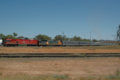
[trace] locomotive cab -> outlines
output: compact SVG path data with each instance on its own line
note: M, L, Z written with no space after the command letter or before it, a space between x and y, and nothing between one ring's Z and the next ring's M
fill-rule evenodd
M2 44L2 39L0 39L0 47Z
M6 45L10 43L12 39L6 39L4 41L3 39L2 45L4 46L8 46Z

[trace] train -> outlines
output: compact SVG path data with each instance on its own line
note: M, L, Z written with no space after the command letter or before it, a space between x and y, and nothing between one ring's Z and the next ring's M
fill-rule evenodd
M98 42L84 41L71 41L57 40L38 40L24 39L5 39L2 41L2 45L5 46L99 46L112 45L116 45L113 43L106 43Z

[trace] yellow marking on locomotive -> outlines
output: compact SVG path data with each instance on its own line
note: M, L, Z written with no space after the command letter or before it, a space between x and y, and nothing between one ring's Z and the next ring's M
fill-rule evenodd
M62 45L62 41L60 40L58 40L58 44L61 46Z
M47 40L46 44L48 45L49 43Z

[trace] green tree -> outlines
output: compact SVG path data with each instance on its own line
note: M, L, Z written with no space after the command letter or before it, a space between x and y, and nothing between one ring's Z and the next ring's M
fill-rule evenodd
M51 37L47 36L48 35L44 35L38 34L40 35L35 36L35 39L40 40L51 40Z
M5 39L16 39L14 36L9 34L10 35L5 36Z
M17 33L14 32L13 35L15 38L17 35Z
M95 39L91 40L94 42L99 42Z
M84 39L81 41L90 41L90 39Z
M0 37L1 39L5 39L5 34L4 36L1 32Z
M82 38L80 37L75 36L69 40L73 41L82 41Z
M70 39L68 38L64 35L65 36L60 35L56 35L54 38L54 40L65 40L66 41Z
M54 38L54 40L62 40L63 39L62 35L56 35Z
M19 39L25 38L22 36L18 36L20 37L16 37Z

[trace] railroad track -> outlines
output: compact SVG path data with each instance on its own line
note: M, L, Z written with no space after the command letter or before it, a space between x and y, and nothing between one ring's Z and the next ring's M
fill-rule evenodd
M120 57L120 53L0 53L0 58L24 58L37 57Z

